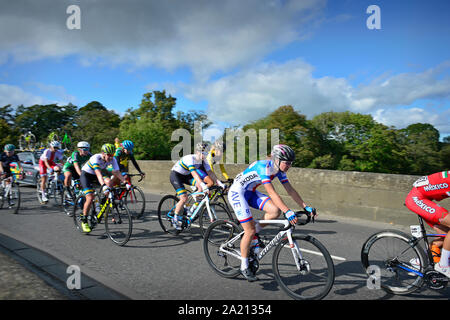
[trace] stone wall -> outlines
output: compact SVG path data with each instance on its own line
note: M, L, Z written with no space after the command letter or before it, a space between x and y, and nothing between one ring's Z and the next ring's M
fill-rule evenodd
M370 173L309 169L301 168L291 168L288 172L288 177L291 183L307 204L317 208L319 212L326 214L404 225L417 224L417 216L404 206L404 200L411 188L412 183L420 176ZM173 161L146 161L140 160L139 165L146 174L146 179L139 184L148 192L163 194L175 192L169 181L170 170L173 165ZM287 203L295 210L296 207L277 179L273 181L276 189ZM225 165L228 174L233 177L245 169L248 165ZM450 209L448 200L442 201L441 205ZM260 186L259 190L264 192L264 187ZM215 172L220 172L218 166Z

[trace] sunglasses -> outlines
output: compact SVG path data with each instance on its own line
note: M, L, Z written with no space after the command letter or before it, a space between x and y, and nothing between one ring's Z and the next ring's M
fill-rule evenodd
M280 161L286 165L290 165L288 166L292 165L292 161Z

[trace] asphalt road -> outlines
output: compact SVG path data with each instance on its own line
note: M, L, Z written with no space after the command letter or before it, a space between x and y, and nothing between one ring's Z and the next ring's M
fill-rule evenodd
M241 277L230 279L221 278L212 271L205 260L202 248L202 239L196 228L176 236L163 233L156 218L156 208L161 195L146 194L148 202L145 219L134 221L133 234L125 248L117 246L104 236L104 230L101 226L88 235L84 235L74 229L73 220L52 204L40 205L37 201L34 188L22 187L22 209L18 215L8 214L4 210L0 212L0 232L42 250L69 265L76 265L80 268L82 276L86 275L133 299L168 300L291 300L279 287L271 270L271 252L262 260L257 282L249 283ZM334 258L336 277L334 285L325 300L375 300L384 299L401 300L416 299L427 300L448 299L450 295L450 288L439 292L425 289L407 296L395 296L387 294L381 290L370 290L367 286L367 277L363 271L360 261L360 251L363 242L376 231L388 228L407 230L405 227L374 223L353 219L347 219L331 216L319 215L316 223L303 227L297 227L295 232L311 234L322 242ZM275 234L273 230L264 230L263 234Z

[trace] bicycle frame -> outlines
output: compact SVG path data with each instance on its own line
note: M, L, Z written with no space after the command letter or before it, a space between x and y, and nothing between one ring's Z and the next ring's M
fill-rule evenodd
M267 244L265 248L260 251L257 256L257 259L260 260L273 248L277 246L286 236L288 240L290 248L293 254L296 265L298 270L301 270L301 265L300 267L299 262L302 258L299 247L292 237L292 229L290 223L286 220L256 220L261 224L280 224L284 226L273 239ZM233 256L238 259L242 260L241 254L235 249L229 250L231 249L231 245L240 240L245 231L243 231L228 241L221 245L219 251L224 252Z
M210 221L214 221L216 217L213 217L213 216L211 212L209 197L203 192L196 192L190 194L191 197L195 197L197 195L203 195L204 197L197 207L191 215L192 216L186 216L188 223L188 225L192 224L192 222L197 216L200 211L205 204L207 209L210 220Z
M425 245L425 249L428 260L428 265L433 266L435 265L430 247L428 240L429 237L435 238L438 237L445 237L445 234L427 234L423 221L422 217L418 216L422 236L420 237L411 236L411 240L410 241L412 246L414 247L418 245L420 241L423 241ZM410 266L400 263L396 265L402 269L412 273L416 274L421 277L424 277L424 273L421 272L415 269L410 268ZM405 252L411 248L408 248L399 255L401 255Z

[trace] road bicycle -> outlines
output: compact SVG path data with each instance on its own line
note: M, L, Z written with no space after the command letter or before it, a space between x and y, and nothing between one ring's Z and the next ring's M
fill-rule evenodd
M64 188L63 195L63 204L62 204L64 212L69 216L72 216L73 212L73 206L75 205L77 197L81 195L83 191L82 192L80 181L79 179L71 179L71 184L68 188Z
M94 200L88 213L87 220L92 232L104 219L105 231L109 238L116 244L123 247L129 240L131 236L133 227L132 216L126 205L124 205L122 201L116 199L117 193L123 192L122 187L114 187L106 196L100 197L98 193L94 191ZM73 218L76 229L83 233L81 222L83 215L83 208L86 200L84 194L80 194L76 199L73 214Z
M310 235L293 235L294 227L286 219L281 220L255 220L262 224L282 225L278 233L269 241L260 242L260 251L256 254L252 246L249 256L249 267L255 274L259 268L260 262L272 248L275 248L272 258L272 268L277 282L283 291L292 298L300 300L311 300L324 298L329 292L334 284L335 274L334 266L331 256L323 244ZM218 220L211 224L206 231L203 242L203 248L206 259L210 267L219 275L226 278L235 278L241 273L240 269L241 263L240 242L244 232L241 226L234 221L224 220ZM314 220L315 211L312 215L306 211L296 212L299 225L305 225Z
M8 177L3 177L5 178L0 177L0 209L6 208L12 211L12 213L17 214L19 210L21 201L20 187L16 180L16 174L13 174Z
M137 186L133 185L129 191L124 187L122 188L122 192L116 195L117 200L123 200L123 203L127 206L131 213L134 218L138 219L142 217L145 211L146 202L144 192ZM127 178L126 179L129 184L131 184L131 177L136 176L140 176L139 182L143 181L143 176L139 174L130 174L126 173Z
M212 190L209 196L210 200L210 203L217 203L215 202L222 203L226 207L229 212L232 212L228 205L228 203L226 199L226 196L230 187L233 183L234 179L229 179L225 181L221 181L225 186L225 188L219 188Z
M64 186L63 181L64 177L60 171L54 171L49 177L45 189L45 193L48 199L53 199L54 203L59 206L63 206L63 200ZM36 189L38 201L42 204L49 202L43 200L42 197L41 181L42 177L39 177Z
M419 226L411 226L412 236L397 230L386 230L378 232L370 236L365 242L362 247L361 254L361 261L365 271L370 276L370 280L373 285L377 285L388 293L399 295L409 294L419 289L425 285L430 289L439 290L444 289L447 285L449 279L444 275L434 270L435 264L428 240L430 238L445 237L445 234L427 234L425 228L422 217L418 216L419 222ZM420 245L422 241L425 249Z
M178 196L172 195L165 195L160 201L158 207L158 220L164 232L177 235L184 230L190 229L194 222L198 219L198 224L200 228L201 235L203 236L210 223L219 219L232 219L231 212L227 209L225 205L219 202L211 203L209 198L205 192L193 192L188 195L188 200L185 205L184 210L181 216L182 217L181 230L176 229L173 223L174 213L175 207L179 200ZM217 186L213 186L208 189L211 193L216 191L221 188Z

